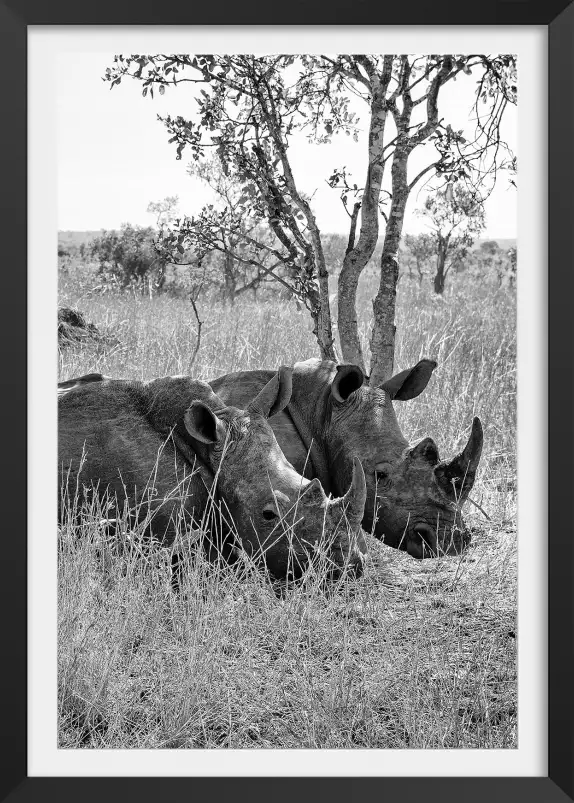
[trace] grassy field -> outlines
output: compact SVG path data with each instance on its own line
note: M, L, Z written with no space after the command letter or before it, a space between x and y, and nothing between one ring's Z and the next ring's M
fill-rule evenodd
M457 278L441 299L401 279L398 296L397 371L428 355L440 363L426 391L415 401L395 404L405 436L412 442L428 434L437 441L442 458L464 444L473 414L482 417L486 444L472 497L485 512L467 503L465 516L475 535L465 557L418 562L369 538L370 560L364 576L325 593L315 577L279 597L263 574L251 570L241 581L233 570L212 568L200 557L188 557L182 594L170 590L169 558L162 549L144 555L103 544L99 510L85 517L81 540L71 523L61 525L59 544L59 743L61 747L256 748L516 748L516 640L515 295ZM92 293L93 279L61 275L60 304L78 308L109 337L106 343L88 342L60 353L61 379L92 371L139 379L188 372L196 341L196 324L186 299ZM307 313L284 301L243 301L232 307L199 302L203 326L201 347L191 372L198 379L211 379L229 371L291 363L317 354ZM361 331L366 344L373 277L367 276L360 289Z

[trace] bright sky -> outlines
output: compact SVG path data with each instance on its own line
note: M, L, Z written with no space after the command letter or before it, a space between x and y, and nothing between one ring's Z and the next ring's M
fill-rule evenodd
M181 162L176 160L175 146L169 144L165 127L156 118L157 114L193 115L196 105L189 87L168 88L164 96L142 97L140 83L127 79L112 90L101 78L113 61L113 53L67 53L58 59L58 229L63 230L92 230L118 228L124 222L151 226L155 219L146 211L148 203L175 195L179 196L181 213L194 215L212 197L202 182L187 175L186 169L191 157L184 152ZM313 204L321 232L348 233L348 219L336 191L329 188L326 181L333 169L345 166L357 184L363 183L366 169L365 136L355 144L350 137L339 135L328 145L312 145L303 137L293 138L289 153L295 176L301 190L314 195ZM493 238L516 238L516 190L509 184L506 172L501 174L496 187L486 204L486 229L482 236ZM440 114L456 128L471 133L474 127L468 119L477 77L461 75L441 91ZM411 195L403 230L410 232L424 231L424 223L412 212L425 198L424 189ZM516 108L508 107L502 134L515 151L516 145ZM409 175L413 176L428 163L430 146L414 152L409 163ZM366 126L367 114L361 111L361 123Z

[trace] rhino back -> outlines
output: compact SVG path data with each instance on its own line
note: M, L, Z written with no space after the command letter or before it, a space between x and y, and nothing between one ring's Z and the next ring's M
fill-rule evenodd
M245 410L251 401L274 376L276 372L265 370L254 370L230 373L209 382L209 384L217 395L225 402Z
M140 502L150 487L154 488L154 533L169 538L173 535L169 519L177 513L183 500L185 510L196 518L200 516L207 502L207 490L199 474L192 475L190 464L181 457L171 441L153 427L144 412L150 407L144 388L140 383L122 382L118 380L105 385L87 385L59 398L59 467L62 485L72 494L84 485L97 487L102 496L107 488L121 500L128 499L130 506Z
M246 409L252 400L275 375L275 371L255 370L227 374L214 380L209 383L217 395L227 404ZM312 478L313 474L307 459L307 450L290 414L290 404L284 410L273 416L269 420L277 441L283 453L288 461L299 473L308 478Z
M213 408L213 397L206 384L198 382L187 376L168 376L148 382L142 385L139 403L141 412L156 431L163 434L168 434L183 418L186 411L193 401L201 400L207 403Z

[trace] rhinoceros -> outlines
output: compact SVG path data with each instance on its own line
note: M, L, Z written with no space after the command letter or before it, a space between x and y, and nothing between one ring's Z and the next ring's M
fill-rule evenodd
M277 577L300 576L310 556L324 555L331 566L330 575L336 576L346 569L360 576L367 547L360 528L366 495L365 477L359 461L354 464L348 490L339 499L328 499L319 480L303 478L286 460L266 419L280 412L289 401L291 390L291 369L280 368L241 409L226 405L207 384L184 377L168 377L146 382L110 379L95 373L59 384L59 461L62 499L83 487L96 488L101 496L114 497L145 513L148 532L167 545L175 538L178 516L183 515L188 526L201 523L214 487L235 526L242 546L256 557L263 556L271 574Z
M271 423L279 445L292 465L305 476L319 478L325 491L337 494L349 483L354 459L360 459L366 475L367 491L363 528L390 546L406 551L415 558L461 553L471 539L462 519L461 508L472 488L482 449L483 435L480 420L474 417L469 440L462 453L448 461L440 461L436 444L428 437L410 449L400 429L392 402L413 399L424 390L437 363L423 358L414 367L400 372L377 387L369 386L361 369L354 365L316 359L311 359L294 365L291 400ZM218 378L209 384L225 403L241 405L269 381L271 372L263 370L232 373Z

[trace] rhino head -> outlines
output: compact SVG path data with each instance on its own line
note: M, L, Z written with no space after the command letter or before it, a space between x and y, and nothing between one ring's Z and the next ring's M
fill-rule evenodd
M215 475L218 489L233 520L243 547L252 556L264 559L271 573L277 577L300 576L309 561L322 555L329 563L333 577L348 570L361 575L367 547L361 528L366 495L366 481L360 461L354 461L348 490L340 499L327 498L319 479L309 480L301 476L286 459L277 442L267 419L284 408L291 397L291 370L283 366L244 410L228 406L205 384L205 397L193 402L185 413L183 426L196 451Z
M461 509L471 490L480 458L483 436L480 420L475 416L468 442L463 451L450 461L440 461L436 444L431 438L426 438L412 448L407 449L401 458L393 463L382 461L375 466L375 491L379 512L377 527L384 535L385 544L402 549L417 558L431 557L443 554L460 554L470 541L470 535L464 524Z
M354 458L351 485L343 497L332 499L326 495L319 479L308 480L298 476L299 487L291 497L280 491L275 492L275 505L266 509L267 519L275 524L264 539L261 532L255 532L249 543L249 550L263 553L268 564L276 576L299 577L310 562L323 563L329 577L334 578L349 570L356 576L362 575L367 548L361 525L366 498L366 480L360 461Z
M449 461L440 461L437 446L430 437L410 448L400 429L392 403L415 398L424 390L436 365L434 361L422 360L412 368L399 373L377 387L366 385L362 370L355 365L339 365L331 386L331 416L328 441L331 461L344 481L348 468L348 453L360 456L366 476L367 496L363 526L388 545L406 551L415 558L434 557L443 554L458 554L469 544L470 536L462 517L461 509L471 490L482 451L483 435L480 419L474 418L468 443L462 452Z

